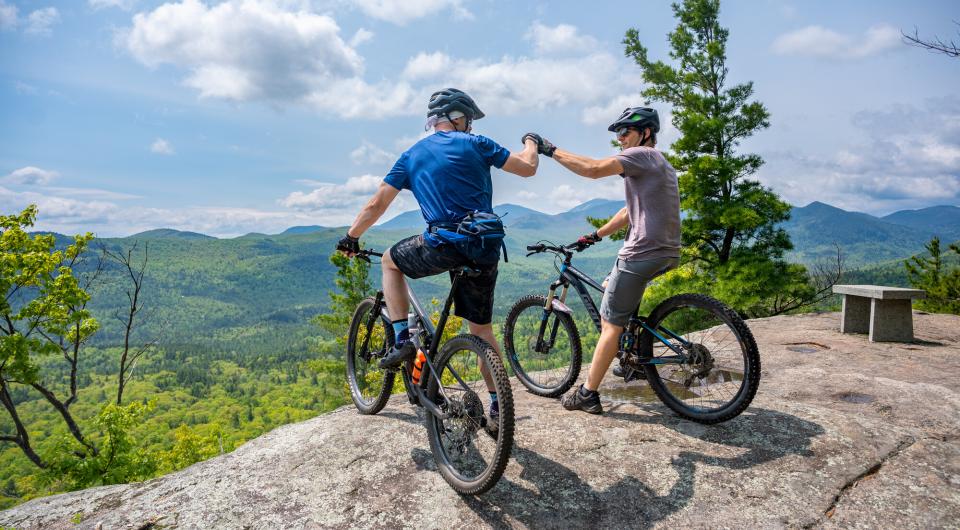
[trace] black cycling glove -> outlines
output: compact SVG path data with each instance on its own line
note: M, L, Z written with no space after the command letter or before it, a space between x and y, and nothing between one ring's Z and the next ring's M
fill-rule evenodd
M537 143L538 153L550 157L552 157L556 149L556 146L536 133L526 133L522 138L522 143L525 143L528 138L532 139Z
M568 246L568 247L576 250L581 251L598 242L602 240L597 231L595 231L590 234L582 236L574 243Z
M359 239L347 234L337 242L336 250L344 252L350 254L357 254L360 250L359 243Z

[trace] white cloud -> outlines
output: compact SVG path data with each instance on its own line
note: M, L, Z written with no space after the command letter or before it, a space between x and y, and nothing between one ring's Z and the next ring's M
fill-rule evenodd
M878 54L899 46L901 35L897 29L889 25L883 24L869 28L862 36L844 34L816 25L806 27L780 36L772 43L772 51L782 55L799 55L838 59L856 59Z
M352 38L350 39L349 44L352 47L356 47L364 43L370 41L374 36L374 32L361 28L356 31L356 32Z
M412 20L422 18L444 10L451 10L455 18L462 19L473 19L472 13L463 6L461 0L352 0L352 3L368 16L402 26Z
M7 4L4 0L0 0L0 31L11 30L17 27L18 23L18 9L16 5Z
M576 27L568 24L561 24L551 27L536 21L525 36L526 39L532 41L538 54L561 54L570 52L579 53L589 52L597 48L598 43L593 37L580 34Z
M31 12L27 18L27 25L25 32L29 34L42 35L49 35L53 25L59 22L60 18L58 10L53 7L48 7Z
M935 204L960 204L960 98L952 96L928 100L919 105L894 105L880 111L863 111L856 113L852 122L864 131L864 138L840 145L834 153L818 156L777 153L767 156L768 163L760 174L765 183L771 185L791 204L805 205L815 198L842 208L881 214L901 209L926 207Z
M88 0L88 5L95 10L113 7L127 11L131 9L138 0Z
M47 220L53 219L63 222L103 222L108 214L116 209L116 204L100 201L82 201L66 197L54 196L47 193L28 192L18 192L0 186L0 207L5 211L19 211L31 204L37 204L39 211L38 219ZM36 227L42 230L42 225ZM77 230L78 232L87 230Z
M452 61L449 56L441 52L428 53L422 52L409 59L401 76L410 79L429 78L441 75L450 68Z
M168 155L172 155L176 153L172 145L166 140L161 138L158 138L151 144L150 151L157 154Z
M350 159L356 164L375 164L380 165L385 164L389 164L395 161L397 155L387 151L368 141L363 140L360 146L359 146L350 153Z
M59 176L59 172L47 170L32 166L28 166L13 171L3 179L9 182L26 185L46 185Z
M581 120L584 124L591 125L608 125L614 122L619 115L628 107L643 106L644 100L640 94L635 95L621 95L611 99L606 102L599 105L589 106L585 107L581 114Z
M423 66L427 62L425 53L414 57L407 65L409 70L417 71L422 79L432 81L431 86L456 86L468 92L489 115L490 111L512 114L532 110L541 110L574 103L589 103L608 96L625 82L619 71L619 64L614 57L606 53L595 53L583 57L558 59L519 57L505 57L497 62L488 62L477 59L454 59L435 54L431 55L430 64L447 64L443 72Z
M135 59L148 66L171 64L191 71L184 84L199 90L201 96L241 101L249 100L298 101L330 87L340 80L358 75L363 71L363 60L339 35L339 27L331 17L303 11L288 12L276 3L263 0L232 0L210 7L196 0L185 0L179 4L167 3L150 12L135 15L132 27L120 39Z
M317 183L316 189L306 193L298 191L293 192L279 202L282 206L300 211L315 211L334 208L339 209L357 207L365 203L379 187L382 181L381 177L368 174L349 178L344 184L324 183Z

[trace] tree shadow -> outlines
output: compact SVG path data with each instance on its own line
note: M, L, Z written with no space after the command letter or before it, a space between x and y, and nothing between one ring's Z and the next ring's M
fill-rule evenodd
M531 484L532 488L504 477L494 489L481 497L464 497L464 503L488 524L495 527L508 527L516 521L532 528L605 527L647 528L685 507L694 496L694 479L697 464L742 470L789 455L812 456L812 439L826 432L820 425L785 413L763 409L754 409L727 423L713 426L695 424L672 415L640 415L614 411L606 416L633 422L664 425L680 433L711 443L748 449L744 454L730 458L719 457L692 451L683 451L669 463L678 477L666 494L658 495L655 489L633 476L626 476L607 488L598 491L571 469L529 449L514 447L513 459L524 468L519 477ZM427 451L419 459L425 464L433 459ZM610 469L610 475L619 474L622 470Z
M814 454L811 448L813 439L827 432L821 425L780 411L752 408L730 421L715 425L702 425L680 418L664 407L643 403L637 413L625 412L625 404L617 403L608 408L605 417L640 424L663 426L682 434L708 443L747 450L733 457L721 457L694 451L682 451L669 462L677 477L669 491L660 496L654 488L633 476L625 476L606 488L595 489L574 470L538 453L533 448L513 447L512 459L522 467L519 477L523 482L511 480L506 474L492 490L481 496L464 496L462 501L487 524L497 528L506 528L519 523L531 528L607 527L648 528L687 506L694 496L695 471L698 464L734 470L742 470L791 455L810 457ZM437 470L430 450L414 447L410 453L418 469ZM422 424L422 418L413 414L389 412L381 415L414 424ZM610 476L622 475L624 470L609 469Z

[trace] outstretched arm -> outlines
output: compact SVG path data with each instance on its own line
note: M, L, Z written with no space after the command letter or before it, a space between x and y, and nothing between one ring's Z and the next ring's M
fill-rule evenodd
M593 179L597 179L613 175L617 175L624 172L623 166L616 157L611 157L598 160L576 154L557 148L553 153L553 159L569 170L581 176Z
M609 221L599 228L596 232L600 237L607 237L627 225L629 221L628 213L626 206L612 216Z
M516 154L512 153L502 167L503 170L523 177L529 177L535 175L537 170L539 161L536 141L527 138L524 142L524 148L520 153Z
M379 189L370 200L366 203L350 228L347 232L348 236L358 239L368 229L381 217L400 191L387 183L381 183Z

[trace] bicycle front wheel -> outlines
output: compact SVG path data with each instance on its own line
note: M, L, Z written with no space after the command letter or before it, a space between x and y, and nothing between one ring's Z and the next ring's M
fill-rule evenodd
M533 394L544 397L558 397L564 394L575 382L580 372L582 359L581 341L576 325L568 314L553 310L545 311L546 297L542 295L527 295L517 301L508 313L504 331L504 347L508 361L518 380Z
M358 304L351 321L346 348L346 373L352 400L361 414L376 414L385 406L391 394L395 378L394 372L379 368L379 361L393 344L394 340L392 328L389 320L379 314L374 314L375 299L368 297Z
M756 343L747 325L736 313L721 302L705 295L683 294L666 299L653 310L647 320L647 324L682 352L687 361L676 363L677 353L646 331L642 333L640 346L641 358L650 362L645 367L650 386L663 403L682 417L701 423L710 424L726 421L738 415L746 409L756 394L760 379L760 357Z
M447 417L441 419L428 412L426 419L430 445L439 470L444 478L458 493L471 495L483 493L493 487L502 475L512 451L514 428L514 413L512 395L507 375L499 355L488 343L473 335L458 335L444 344L433 364L437 374L431 374L426 396L441 409ZM497 393L498 414L492 415L490 389Z

